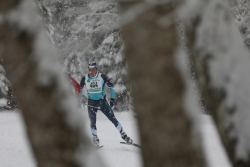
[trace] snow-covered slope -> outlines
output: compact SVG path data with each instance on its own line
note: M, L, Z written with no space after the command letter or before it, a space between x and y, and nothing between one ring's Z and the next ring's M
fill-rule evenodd
M16 112L0 112L0 167L35 167L36 165L35 161L31 153L31 150L25 134L25 130L20 114ZM116 129L110 121L100 112L98 112L97 119L97 123L98 133L100 140L100 144L105 146L98 151L98 152L106 163L106 166L117 167L115 166L124 167L143 167L142 162L140 149L132 146L119 144L121 143L118 142L122 141L119 134ZM227 159L224 151L219 140L218 135L215 129L213 122L210 117L205 115L201 115L203 130L204 145L206 149L206 153L209 163L209 167L231 167ZM128 135L137 143L140 141L138 135L137 125L136 121L131 112L123 112L121 113L115 113L116 117L120 121ZM91 137L90 129L87 134ZM88 116L86 112L84 116Z
M0 167L37 167L36 163L32 155L30 147L25 133L25 129L20 114L16 112L0 112ZM132 146L120 144L121 138L117 130L113 125L101 112L98 112L97 117L97 123L98 133L100 140L100 144L105 146L102 149L98 150L107 166L132 167L142 167L140 149ZM137 135L136 123L132 115L128 112L121 113L116 113L117 119L120 121L128 135L133 138L135 142L139 142ZM90 129L87 128L89 136L91 137ZM84 116L88 117L87 113L84 113Z

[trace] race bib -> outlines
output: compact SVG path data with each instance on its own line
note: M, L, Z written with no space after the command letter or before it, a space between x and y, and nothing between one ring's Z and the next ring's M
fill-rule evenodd
M99 78L95 78L97 79L87 79L86 86L86 90L87 88L88 93L98 93L102 92L102 80Z

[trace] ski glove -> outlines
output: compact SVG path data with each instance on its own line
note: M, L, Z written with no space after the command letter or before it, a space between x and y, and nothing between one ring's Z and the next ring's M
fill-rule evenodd
M110 107L112 108L115 104L114 99L110 99Z

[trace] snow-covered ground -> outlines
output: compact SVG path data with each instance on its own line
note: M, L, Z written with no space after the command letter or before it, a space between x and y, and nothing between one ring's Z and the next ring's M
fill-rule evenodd
M36 167L35 162L33 157L32 156L31 150L29 144L25 135L25 130L20 114L19 114L15 112L0 112L0 166L3 167Z
M224 147L222 147L221 142L216 129L213 121L210 116L205 115L201 115L202 129L203 146L205 149L205 153L207 158L208 166L209 167L231 167L231 165L226 155Z
M0 112L0 167L35 167L36 164L32 155L31 150L26 137L25 133L25 129L22 122L20 114L16 112ZM106 162L107 166L116 167L116 166L123 167L142 167L142 162L140 149L132 146L124 145L120 144L121 139L119 134L116 129L110 121L100 112L98 112L97 126L98 130L98 134L100 139L101 145L104 145L104 147L97 151L102 155L103 160ZM206 148L206 152L209 162L209 167L231 167L226 157L223 149L219 140L218 135L211 120L209 116L202 115L201 117L203 124L203 132L204 144ZM128 135L133 138L136 143L139 143L139 138L137 134L137 125L136 121L130 112L124 112L120 113L114 113L123 126ZM87 133L91 136L90 132Z

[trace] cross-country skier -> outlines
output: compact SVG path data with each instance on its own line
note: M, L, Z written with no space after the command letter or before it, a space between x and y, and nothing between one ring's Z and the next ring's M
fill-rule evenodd
M115 96L115 91L112 84L111 79L106 76L108 75L103 74L98 71L97 64L96 62L91 62L88 64L89 74L84 75L80 82L81 88L82 89L86 87L88 99L88 111L90 122L91 131L93 136L93 145L97 147L99 146L99 139L97 134L96 121L96 115L98 110L101 110L114 125L120 133L122 138L126 143L131 144L133 143L132 138L128 137L123 128L121 124L116 118L112 109L112 108L115 104L114 100ZM105 84L109 87L111 95L110 103L107 102L105 92Z

